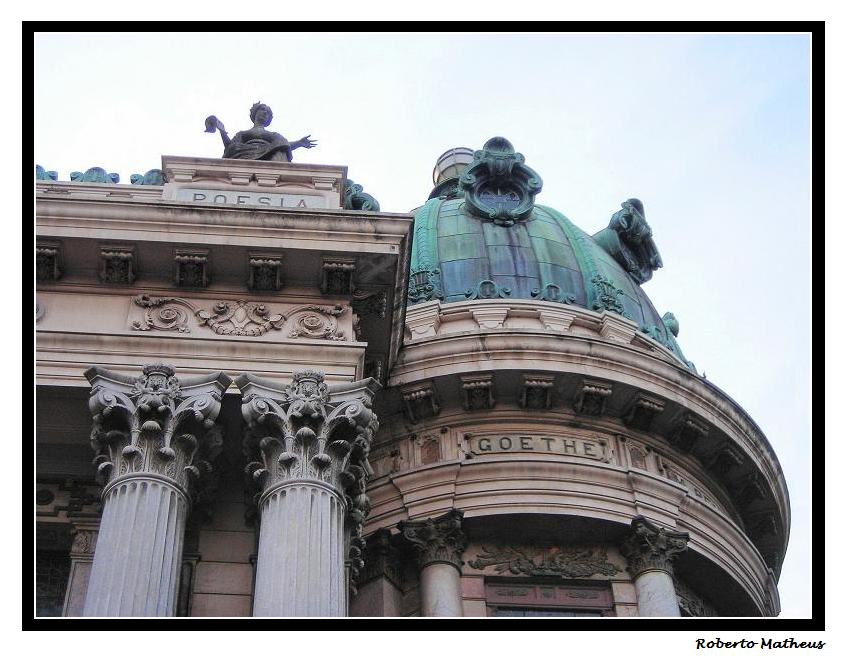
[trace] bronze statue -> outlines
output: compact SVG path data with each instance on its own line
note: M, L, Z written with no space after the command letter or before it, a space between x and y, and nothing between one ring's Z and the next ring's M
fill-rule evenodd
M265 129L271 123L273 116L272 110L268 105L258 102L250 108L250 118L254 125L251 129L239 132L231 139L228 135L222 122L214 115L207 117L205 122L206 132L213 133L218 130L225 148L222 158L280 161L292 161L292 151L298 148L313 148L317 142L310 139L310 134L297 141L291 142L278 133Z
M612 216L608 227L593 236L596 241L623 266L636 283L641 284L651 279L653 271L663 266L661 258L653 239L651 229L646 221L642 202L635 198L630 198L621 204L621 209Z

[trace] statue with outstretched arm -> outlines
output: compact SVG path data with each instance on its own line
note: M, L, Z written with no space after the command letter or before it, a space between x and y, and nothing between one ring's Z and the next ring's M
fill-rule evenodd
M223 158L277 161L292 161L292 151L298 148L313 148L317 142L308 135L294 142L290 142L280 134L266 129L271 122L273 114L269 106L258 102L251 107L250 114L253 127L247 130L238 132L231 138L228 134L222 122L214 115L208 116L205 122L206 132L213 133L217 130L220 134L224 148Z

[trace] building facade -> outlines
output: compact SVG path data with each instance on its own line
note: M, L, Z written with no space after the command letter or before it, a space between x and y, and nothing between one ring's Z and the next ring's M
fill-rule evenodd
M602 231L590 236L557 210L535 202L544 182L505 138L495 137L477 151L453 148L438 160L429 199L412 214L382 213L376 200L347 178L347 168L271 160L163 157L162 167L121 185L114 174L95 168L64 181L38 167L36 187L36 610L37 616L609 616L774 616L781 611L776 586L789 532L789 502L781 468L765 436L740 406L696 372L677 343L678 321L670 312L660 316L640 286L663 265L639 200L627 199Z

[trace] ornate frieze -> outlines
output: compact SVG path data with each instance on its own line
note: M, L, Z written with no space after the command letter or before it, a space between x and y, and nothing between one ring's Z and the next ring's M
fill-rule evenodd
M55 282L62 276L61 256L61 244L58 242L47 242L39 241L36 245L36 280L39 282Z
M463 392L463 406L465 410L484 410L493 408L495 404L493 393L493 377L490 373L484 375L464 376L460 376L461 385Z
M197 307L194 303L186 299L175 297L157 297L146 295L133 296L133 304L146 310L140 319L132 319L130 323L132 329L142 331L157 330L191 333L190 318L193 314L199 325L207 327L219 335L261 336L273 330L282 330L290 338L326 339L339 342L346 338L337 320L347 309L340 305L330 306L310 305L294 307L286 313L273 313L267 304L240 299L218 301L209 309Z
M592 416L599 416L603 414L605 407L607 398L612 394L612 384L603 381L584 379L579 385L574 402L574 409L580 414Z
M322 264L322 270L320 286L321 292L326 295L337 296L348 296L352 294L354 287L354 276L356 267L355 260L348 258L326 258Z
M193 288L205 288L209 284L208 249L176 249L174 258L175 264L175 283L176 287Z
M225 335L234 335L257 336L262 335L273 329L280 329L285 321L284 314L272 314L265 304L238 300L234 301L220 301L214 304L211 312L206 310L198 310L195 314L201 325L205 325L212 329L216 334Z
M434 387L432 381L425 381L425 382L405 387L401 389L401 396L407 416L411 423L417 423L423 419L436 416L440 412L440 407L436 400Z
M264 495L285 484L303 481L329 485L345 499L350 537L349 557L355 576L361 567L361 551L364 545L361 536L362 524L370 509L370 502L365 492L367 479L373 473L368 458L372 439L378 427L378 420L371 407L376 384L365 385L355 395L347 394L334 401L321 371L303 370L294 373L292 383L282 388L244 374L235 380L243 393L242 413L248 425L245 440L245 449L250 459L245 471L259 490L256 499L259 503Z
M221 397L231 381L221 372L179 382L173 367L165 364L146 365L140 377L132 378L97 367L87 370L86 375L92 386L89 401L89 408L93 418L91 444L97 455L94 461L99 479L105 484L128 474L154 474L165 477L185 492L194 496L199 492L199 483L209 479L212 468L210 462L219 452L223 441L220 427L215 424L221 405Z
M108 284L119 284L128 285L134 282L137 274L136 259L136 250L134 245L103 245L100 250L101 266L99 276L101 282Z
M619 567L608 561L607 553L603 548L582 546L520 547L507 546L495 547L484 546L476 559L468 563L470 567L480 570L492 567L495 574L503 574L508 573L520 576L558 576L564 578L581 578L595 575L612 576L621 571Z
M251 291L260 292L275 292L280 290L282 286L282 256L278 254L256 253L250 253L248 257L249 276L248 281L248 287Z
M418 561L420 569L435 563L445 563L455 566L459 571L463 564L461 557L468 543L467 538L462 529L462 523L463 515L462 511L454 509L439 517L416 521L399 522L399 528L404 538L411 543L418 555Z
M650 395L643 392L638 392L628 408L623 418L623 422L629 427L638 430L647 432L651 430L651 427L654 420L663 410L665 406L665 401L656 397Z
M631 521L631 531L620 546L620 551L626 559L628 572L634 578L650 570L662 570L672 575L672 564L677 555L686 550L689 537L688 533L669 530L655 525L644 517L638 516Z
M555 378L553 375L537 374L523 374L523 386L519 404L523 408L529 410L545 410L550 409L552 401L551 396Z

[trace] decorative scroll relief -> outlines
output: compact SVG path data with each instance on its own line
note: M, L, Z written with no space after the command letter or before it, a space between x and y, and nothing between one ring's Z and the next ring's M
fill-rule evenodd
M347 339L337 320L348 308L338 305L331 306L311 305L296 307L287 312L275 313L264 303L242 300L226 300L215 302L210 310L202 308L185 299L173 297L157 297L146 295L133 296L130 314L130 328L140 331L174 331L184 333L192 333L192 316L199 326L204 326L220 335L261 336L273 330L281 330L289 338L304 338L343 341ZM143 308L143 314L136 319L139 314L133 307Z
M485 435L471 435L467 436L469 447L467 451L475 456L480 456L508 452L520 452L543 453L572 456L596 460L607 463L614 463L615 459L613 451L609 442L601 438L585 438L521 434L489 434Z
M604 548L579 546L561 547L557 546L541 547L483 546L476 559L469 561L468 565L474 569L483 570L491 566L496 574L511 574L523 576L559 576L565 578L589 577L595 575L612 576L623 570L607 560L607 553Z

